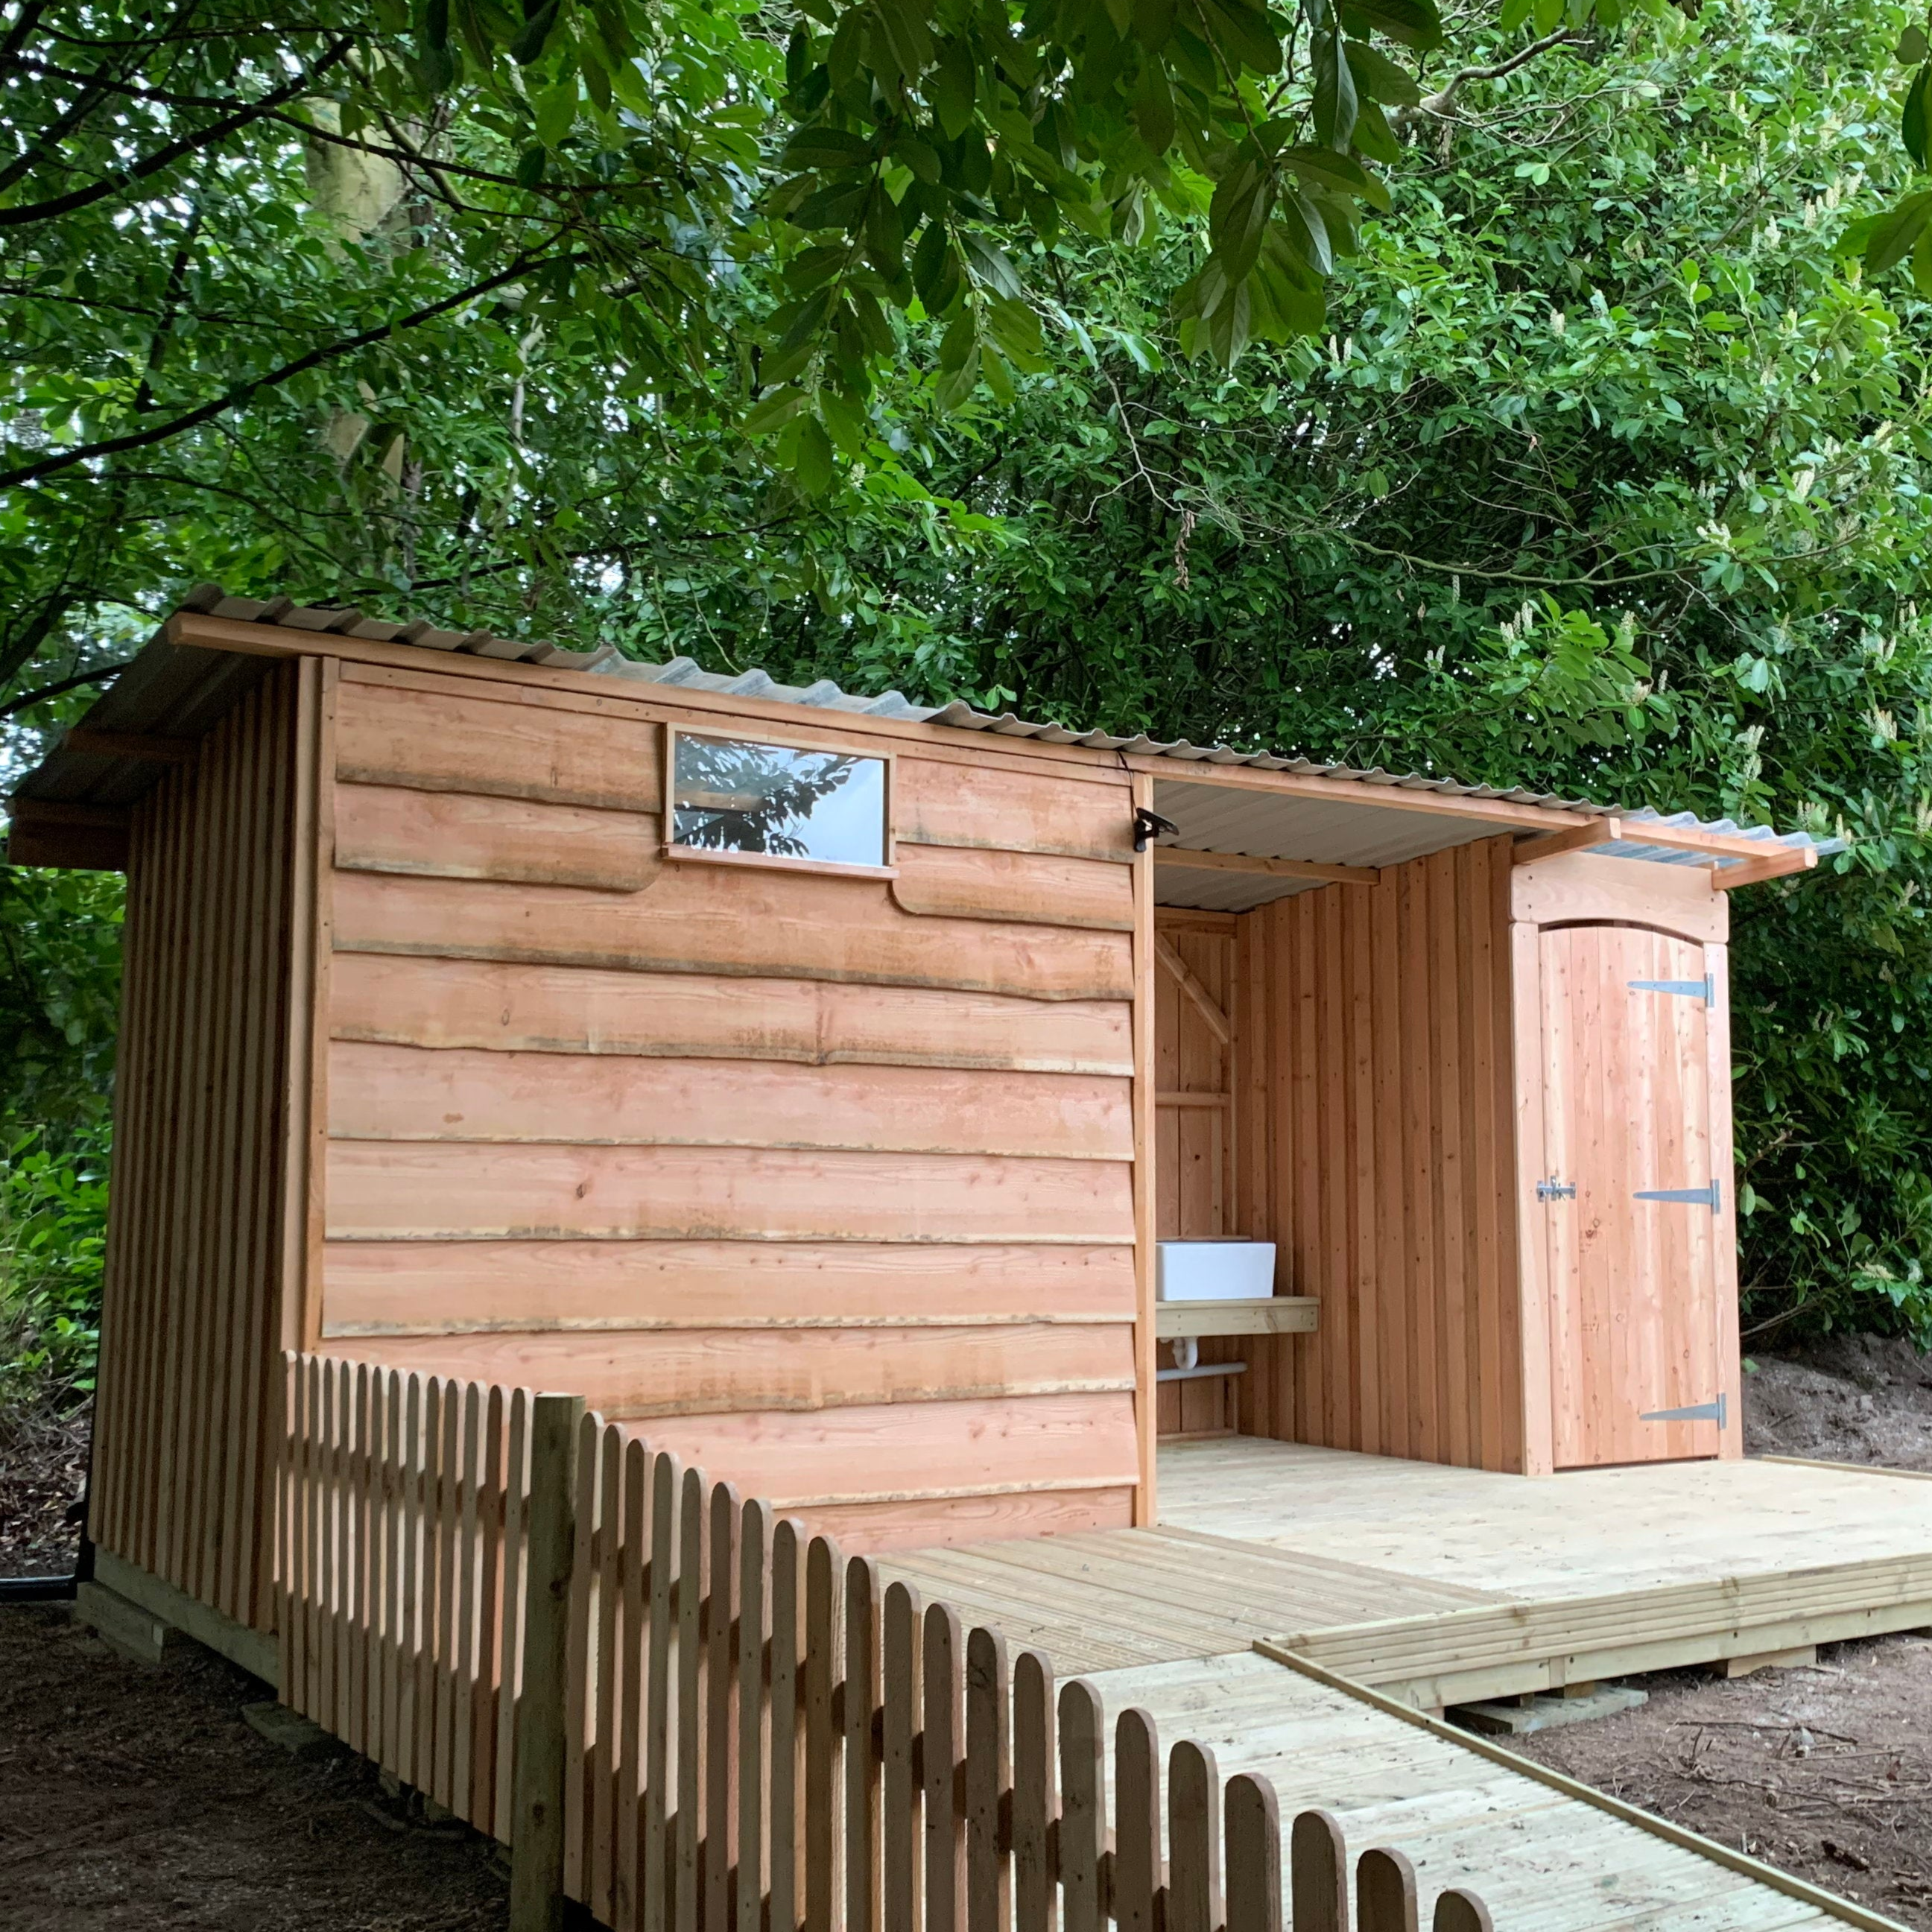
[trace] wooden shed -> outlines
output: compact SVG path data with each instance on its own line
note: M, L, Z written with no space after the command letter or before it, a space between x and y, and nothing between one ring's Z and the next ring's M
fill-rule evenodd
M92 1531L102 1549L257 1628L271 1615L272 1460L283 1348L580 1393L598 1409L863 1549L1122 1525L1154 1516L1157 1435L1225 1431L1536 1475L1574 1466L1739 1453L1725 953L1728 890L1814 863L1807 837L1000 718L537 645L208 591L190 601L14 797L13 860L128 870L127 968ZM1274 1294L1261 1300L1156 1301L1160 1242L1272 1242Z

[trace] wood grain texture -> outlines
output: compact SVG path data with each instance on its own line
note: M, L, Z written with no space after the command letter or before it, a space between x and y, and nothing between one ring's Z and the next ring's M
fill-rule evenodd
M1226 932L1163 914L1164 936L1233 1024L1223 1048L1168 975L1157 998L1164 1092L1226 1092L1228 1111L1163 1106L1158 1171L1162 1236L1271 1238L1277 1244L1277 1293L1317 1298L1320 1324L1314 1334L1224 1338L1200 1344L1204 1360L1246 1363L1232 1413L1219 1381L1163 1390L1167 1431L1193 1436L1233 1426L1262 1436L1500 1469L1520 1466L1522 1384L1516 1318L1514 1146L1504 1100L1513 1060L1503 914L1510 875L1508 840L1498 838L1384 870L1376 886L1324 886L1241 915Z
M585 713L542 705L493 702L442 687L433 690L396 688L351 678L342 683L338 709L335 775L350 783L536 800L552 806L586 806L629 812L657 812L662 798L661 728L642 718Z
M998 764L942 762L908 752L896 766L897 838L902 843L1045 854L1128 863L1133 857L1130 788L1125 773L1101 774L1100 782L1081 783Z
M1129 1006L1123 1001L1058 1001L955 991L851 985L808 980L617 970L345 952L334 961L333 1016L338 1037L403 1045L640 1056L730 1058L810 1065L857 1063L1128 1076L1132 1072Z
M91 1530L103 1547L244 1625L273 1629L274 1504L271 1418L280 1408L285 1269L302 1258L281 1246L292 1142L284 1135L292 1039L292 902L298 886L289 802L303 753L298 724L303 674L291 665L248 694L206 735L193 765L173 765L133 812L122 1017L123 1060L116 1096L116 1178L106 1267Z
M331 1243L325 1250L325 1329L332 1337L490 1331L794 1326L803 1328L1025 1322L1132 1321L1136 1304L1132 1250L1123 1246L698 1241L465 1241L459 1243L358 1241Z
M1129 1083L1091 1076L883 1066L806 1066L773 1061L602 1057L460 1048L438 1051L338 1040L330 1056L330 1132L334 1138L745 1146L1126 1160L1132 1156Z
M916 914L958 918L1018 920L1035 924L1126 932L1132 926L1132 869L1114 861L903 842L898 855L898 875L891 886L892 898L902 910Z
M346 870L575 886L622 892L640 891L656 881L663 864L662 818L656 812L621 811L453 791L430 791L364 784L341 784L334 788L335 820L334 863Z
M1647 926L1700 943L1723 944L1728 936L1729 902L1725 894L1712 889L1711 869L1698 865L1670 866L1579 854L1526 864L1515 869L1510 884L1511 917L1538 926L1575 922L1627 922ZM1640 825L1628 828L1632 838L1642 836Z
M786 1512L807 1514L838 1507L1089 1485L1135 1484L1136 1457L1131 1400L1124 1395L1090 1394L880 1405L802 1414L753 1412L674 1418L632 1428L652 1442L675 1448L688 1460L720 1472Z
M828 1153L704 1148L497 1147L470 1142L334 1142L329 1154L329 1234L333 1240L592 1238L615 1239L948 1241L1082 1244L1132 1241L1131 1175L1123 1163L935 1155Z
M1706 1204L1637 1200L1639 1190L1706 1188L1714 1174L1712 1064L1704 999L1651 990L1633 982L1704 982L1708 966L1703 946L1634 927L1564 926L1540 934L1546 1163L1551 1174L1576 1186L1575 1198L1545 1204L1556 1465L1562 1468L1716 1455L1720 1434L1715 1420L1645 1421L1646 1414L1712 1404L1729 1381L1720 1367L1720 1316L1716 1250L1724 1220Z
M619 1331L342 1339L332 1345L339 1354L476 1381L563 1388L580 1391L598 1412L614 1420L709 1414L744 1409L800 1414L868 1404L971 1401L1036 1396L1130 1393L1134 1386L1131 1326L1038 1324L963 1328L928 1327L826 1331L814 1328L696 1330L640 1334Z
M623 896L572 888L343 872L335 884L338 950L653 970L818 979L868 984L932 986L1052 1000L1128 1000L1132 993L1128 936L1016 922L918 917L893 905L884 882L760 869L668 866L649 892Z

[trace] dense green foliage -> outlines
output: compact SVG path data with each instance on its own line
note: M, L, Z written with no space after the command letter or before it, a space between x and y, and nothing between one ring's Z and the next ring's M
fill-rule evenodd
M520 272L496 289L247 392L204 421L0 495L15 686L25 697L118 658L167 600L197 579L700 658L1066 716L1841 832L1851 849L1808 880L1740 896L1735 970L1748 1322L1900 1322L1932 1339L1932 940L1923 908L1932 808L1932 616L1917 601L1928 557L1927 322L1909 264L1873 276L1840 257L1910 182L1892 92L1904 10L1868 0L1823 15L1779 0L1708 0L1696 15L1452 20L1444 52L1419 60L1382 162L1394 207L1334 268L1325 333L1196 358L1207 172L1135 240L1102 142L1066 164L1108 221L1054 217L1024 193L967 224L1004 262L952 300L1012 337L968 394L950 318L882 300L889 352L843 358L829 310L808 370L830 453L800 467L807 404L751 430L788 272L822 242L772 218L791 110L856 128L758 15L652 14L712 36L706 81L652 137L691 155L704 215L643 196L646 156L620 218L628 266ZM167 415L482 283L545 232L535 201L557 170L604 166L592 98L524 183L507 52L486 83L470 52L418 140L511 185L404 167L380 218L364 222L371 184L280 122L256 128L126 230L75 225L71 256L0 287L22 346L9 434L32 454ZM15 756L85 698L76 692L26 706ZM424 57L404 34L377 94Z
M0 1095L0 1402L34 1390L86 1390L92 1387L106 1222L108 1111L118 991L122 883L118 875L0 867L0 1064L8 1072Z

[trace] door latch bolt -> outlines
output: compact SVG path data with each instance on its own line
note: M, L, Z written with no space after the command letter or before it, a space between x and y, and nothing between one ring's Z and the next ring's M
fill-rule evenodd
M1536 1196L1540 1202L1576 1198L1576 1184L1564 1182L1552 1177L1536 1183Z

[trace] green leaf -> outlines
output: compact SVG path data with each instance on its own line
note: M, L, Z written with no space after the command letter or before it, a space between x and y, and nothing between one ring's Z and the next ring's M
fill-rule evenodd
M833 454L831 442L823 425L815 417L806 416L802 421L794 471L797 484L807 496L817 496L824 494L830 484L833 472Z
M528 146L519 158L514 171L514 178L520 185L526 188L534 188L542 182L547 160L546 150L540 142Z
M1154 53L1166 46L1172 32L1177 0L1134 0L1131 14L1132 35L1145 54Z
M1284 150L1280 157L1280 162L1311 186L1359 197L1385 211L1390 205L1386 185L1351 157L1328 148L1299 146Z
M832 88L842 93L852 86L857 79L864 46L865 15L861 8L850 7L839 18L826 53L826 67Z
M1173 142L1175 129L1174 103L1165 67L1156 54L1144 56L1132 110L1136 129L1145 146L1156 157L1164 154Z
M1930 50L1925 27L1913 22L1904 29L1897 45L1895 56L1901 64L1916 67L1925 62Z
M910 265L913 281L920 299L930 310L945 266L952 255L946 230L941 221L928 220L920 236Z
M1530 18L1534 0L1504 0L1498 19L1499 28L1504 34L1512 34Z
M1906 90L1900 117L1900 133L1903 142L1914 162L1922 169L1927 165L1928 112L1928 86L1932 86L1932 64L1924 64L1916 70Z
M791 170L839 170L868 165L873 158L870 143L862 136L848 130L832 127L815 126L800 129L790 137L782 154L782 164Z
M1273 185L1252 158L1240 160L1216 184L1209 210L1209 236L1211 251L1230 285L1244 280L1256 259L1272 206Z
M895 144L893 152L922 184L936 188L940 182L941 172L939 156L930 144L914 135L902 135Z
M1196 0L1201 18L1207 23L1214 42L1234 65L1246 67L1270 79L1280 70L1282 59L1280 44L1265 12L1248 4L1248 0Z
M1928 229L1916 244L1911 256L1912 276L1915 290L1922 297L1932 297L1932 229Z
M1024 290L1006 256L975 234L968 234L962 237L967 260L976 279L999 293L1017 299L1022 298Z
M740 427L748 436L774 434L795 416L804 402L804 395L796 388L787 386L764 397L747 412Z
M971 397L978 380L980 350L976 340L958 365L943 376L935 390L935 403L942 412L950 413L959 408Z
M1326 146L1337 151L1346 151L1350 144L1358 112L1358 100L1345 40L1338 29L1318 37L1314 46L1316 79L1314 100L1314 127L1318 139Z
M961 40L948 39L940 44L937 67L926 82L926 91L940 126L950 140L957 140L971 124L976 97L976 76L969 49Z
M1422 98L1421 88L1408 73L1376 47L1359 41L1349 47L1349 64L1361 98L1396 105L1414 105Z
M1912 250L1932 220L1932 191L1921 191L1907 197L1878 220L1867 241L1864 262L1868 273L1877 274L1895 265Z
M1432 0L1346 0L1342 9L1343 22L1351 32L1364 36L1371 29L1421 52L1441 46L1444 38L1440 16Z

